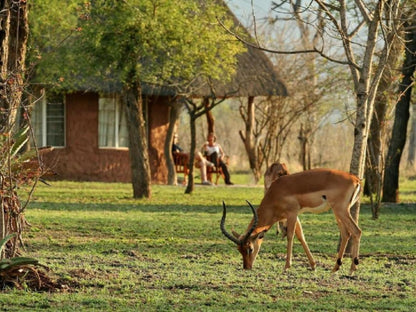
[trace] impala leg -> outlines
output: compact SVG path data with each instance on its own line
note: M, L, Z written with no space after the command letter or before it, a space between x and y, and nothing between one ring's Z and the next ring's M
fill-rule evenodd
M282 234L281 238L284 239L286 237L287 233L287 226L286 221L280 221L276 223L276 235L279 235L280 232Z
M295 233L303 248L307 256L312 270L315 270L316 267L316 263L311 253L304 236L302 226L298 217L296 221Z
M295 231L295 230L297 219L296 215L294 218L288 218L287 221L287 255L286 259L285 270L289 269L291 267L292 259L293 242Z
M350 238L350 233L349 233L345 224L344 218L337 216L336 217L341 236L341 241L338 252L337 260L333 269L332 272L337 272L342 264L342 261L345 251L348 242Z
M337 220L338 224L341 234L341 243L339 248L338 257L337 261L333 270L333 272L337 271L342 263L342 259L345 252L346 247L349 240L351 238L353 239L353 243L351 252L352 262L350 270L350 275L355 271L357 266L359 262L359 248L361 235L361 231L360 229L349 213L347 215L337 216Z
M357 266L359 263L359 253L361 234L361 230L358 226L354 220L351 215L348 216L347 225L348 229L351 234L351 238L353 239L353 243L351 257L352 261L350 270L350 274L351 274L356 270Z

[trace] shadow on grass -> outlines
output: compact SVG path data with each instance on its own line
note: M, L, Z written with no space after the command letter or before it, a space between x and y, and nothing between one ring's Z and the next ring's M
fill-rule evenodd
M380 214L381 216L387 214L387 215L392 214L411 215L411 214L416 216L416 204L412 203L402 203L398 204L390 203L386 203L381 206ZM371 213L371 206L367 204L363 205L362 206L362 211Z
M149 213L159 213L163 212L178 213L198 213L202 212L207 213L222 213L222 203L220 203L216 206L194 205L185 205L181 204L175 205L141 204L138 205L134 204L113 204L103 203L97 204L85 203L64 203L44 202L42 203L32 203L31 208L48 211L66 211L70 212L79 211L85 212L87 211L91 212L96 211L117 211L121 212L138 211ZM252 214L248 206L239 206L227 205L227 212L247 214Z
M95 204L89 203L64 203L45 202L41 203L32 203L30 208L53 211L67 211L71 212L76 211L90 212L95 211L117 211L121 212L138 211L149 213L199 213L201 212L215 214L219 213L222 214L222 204L220 201L217 206L197 205L188 205L180 204L174 205L168 204L164 205L147 203L145 204L119 204L99 203ZM408 215L416 215L416 204L386 204L381 207L380 215L389 215L393 214ZM244 214L251 215L251 212L247 205L227 205L227 212L232 213ZM362 204L361 209L361 214L371 214L371 207L367 204ZM256 208L258 205L254 205Z

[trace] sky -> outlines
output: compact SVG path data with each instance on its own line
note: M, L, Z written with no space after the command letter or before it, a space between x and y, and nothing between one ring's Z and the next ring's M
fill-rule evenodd
M253 9L257 20L269 15L271 6L272 0L226 0L225 2L237 17L241 23L246 24L246 21L252 19L252 13ZM253 3L253 7L252 6Z
M287 43L288 47L299 39L299 35L296 27L291 27L289 22L280 22L274 24L270 24L270 17L276 18L277 13L272 11L271 10L273 0L224 0L225 2L241 23L253 36L256 31L258 35L257 38L262 46L269 49L277 49L275 44L279 44L280 48ZM253 26L253 14L256 19L256 27Z

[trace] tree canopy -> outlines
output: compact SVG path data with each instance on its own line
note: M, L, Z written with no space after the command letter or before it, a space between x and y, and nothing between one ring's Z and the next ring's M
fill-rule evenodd
M223 19L232 28L232 20L226 17L226 7L212 3L203 4L199 1L187 0L177 2L166 0L133 0L129 1L99 0L92 2L65 0L65 3L48 0L40 0L33 3L30 16L32 34L31 41L32 60L37 58L36 80L68 89L84 87L100 89L103 83L116 84L124 84L136 81L166 85L185 86L197 78L203 77L227 79L234 72L236 64L235 55L244 51L243 45L226 33L216 22L217 17Z

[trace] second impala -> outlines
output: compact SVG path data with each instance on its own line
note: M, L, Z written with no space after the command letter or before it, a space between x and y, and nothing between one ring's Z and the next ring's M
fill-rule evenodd
M361 234L361 230L350 214L350 209L359 198L361 187L360 181L356 176L342 171L327 169L315 169L294 174L283 176L272 183L256 211L248 201L253 214L253 218L247 229L246 233L241 235L233 231L233 236L225 230L226 206L223 202L223 214L220 225L222 233L236 244L242 256L244 269L251 269L262 244L264 235L277 221L287 220L287 253L285 270L291 267L293 241L295 233L306 252L311 268L315 269L316 264L305 240L300 222L298 220L298 215L305 212L320 213L332 208L341 234L341 243L339 247L338 256L333 271L337 271L342 263L342 259L349 239L352 238L353 242L351 251L352 261L350 272L354 272L359 262L359 250Z

